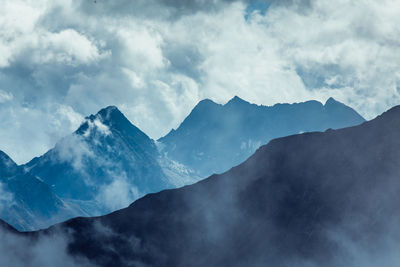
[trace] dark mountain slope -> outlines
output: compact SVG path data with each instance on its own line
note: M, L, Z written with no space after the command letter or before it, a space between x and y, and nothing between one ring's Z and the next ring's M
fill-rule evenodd
M221 175L214 175L194 185L147 195L127 208L102 217L73 219L42 232L30 233L36 235L64 232L69 238L69 250L72 255L82 255L101 266L211 266L395 266L400 245L400 231L398 227L400 212L396 205L400 200L400 141L398 137L400 130L400 107L396 107L376 118L359 126L337 130L329 130L323 133L308 133L276 139L261 148L244 163Z
M165 153L174 160L180 162L198 172L200 176L206 177L214 173L220 173L242 162L255 152L257 148L274 138L305 132L316 131L323 131L329 128L336 129L360 124L365 121L359 114L349 107L331 98L324 105L317 101L308 101L303 103L287 104L277 104L273 106L260 106L246 102L237 96L224 105L217 104L210 100L204 100L199 103L177 129L172 131L164 137L160 138L159 142L163 144Z

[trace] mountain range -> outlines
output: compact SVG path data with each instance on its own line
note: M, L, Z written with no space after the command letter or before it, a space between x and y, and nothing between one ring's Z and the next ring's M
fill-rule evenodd
M127 206L135 200L147 194L194 183L209 174L221 172L242 162L254 152L257 147L275 137L293 134L304 131L317 131L329 128L339 128L360 123L365 120L352 109L330 98L324 105L316 101L293 104L279 104L269 107L251 104L235 96L225 105L216 104L210 100L204 100L200 102L178 128L159 140L154 141L134 125L113 105L101 110L96 114L88 116L75 132L65 137L46 153L21 166L17 166L5 153L2 157L0 188L3 192L0 204L6 208L0 209L0 217L19 230L34 230L46 227L76 216L99 216Z
M245 162L220 175L213 175L195 184L147 195L124 209L97 218L75 218L42 231L17 235L37 240L45 236L66 236L68 255L86 259L97 266L295 266L397 266L400 241L400 213L396 205L400 200L400 142L398 136L400 129L400 105L374 119L357 126L337 130L329 129L324 132L304 133L276 139L261 147Z
M254 105L236 96L223 105L219 104L207 99L199 102L179 127L158 140L162 145L162 151L174 160L179 162L192 169L202 177L206 177L214 173L221 173L242 162L255 152L257 148L275 138L304 132L323 131L329 128L337 129L360 124L365 121L356 111L332 98L328 99L325 104L315 101L290 104L278 104L271 106Z

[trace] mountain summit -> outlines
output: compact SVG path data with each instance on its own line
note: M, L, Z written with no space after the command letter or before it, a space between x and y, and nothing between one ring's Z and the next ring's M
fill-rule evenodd
M237 96L235 96L224 105L227 106L242 105L246 105L250 104L250 103Z
M358 113L351 108L331 98L326 101L325 105L317 101L310 101L292 104L277 104L273 106L261 106L252 104L236 96L223 105L217 104L210 100L201 100L178 128L158 140L164 147L163 152L173 159L197 171L199 175L204 177L216 173L220 173L240 163L250 156L258 147L274 138L305 132L316 131L323 131L329 128L336 129L359 124L365 121Z

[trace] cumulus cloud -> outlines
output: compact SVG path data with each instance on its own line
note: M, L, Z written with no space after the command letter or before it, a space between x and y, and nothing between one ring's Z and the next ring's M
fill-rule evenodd
M69 133L77 123L70 116L57 118L59 106L83 117L109 105L117 105L130 120L153 138L158 138L177 126L199 100L209 98L222 103L236 95L255 103L269 105L278 102L295 102L312 99L324 101L330 96L354 107L367 118L371 118L399 102L400 75L399 58L398 3L394 0L386 0L378 2L341 0L334 3L322 0L252 1L214 0L173 1L167 0L135 1L92 1L74 0L38 1L6 0L0 14L0 115L5 126L0 129L0 147L20 163L44 152L54 144L56 139ZM61 123L69 118L68 124ZM61 127L51 127L52 123Z

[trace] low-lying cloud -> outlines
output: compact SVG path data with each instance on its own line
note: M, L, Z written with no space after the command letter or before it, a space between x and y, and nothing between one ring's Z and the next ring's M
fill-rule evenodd
M28 267L52 267L56 266L61 267L95 267L86 260L71 256L67 253L67 239L61 234L54 234L41 237L37 239L29 239L25 237L4 231L3 229L0 229L0 265L3 266Z
M129 183L125 173L121 172L122 173L109 173L110 177L112 177L112 181L109 183L101 186L95 200L99 202L107 211L112 211L126 207L134 201L143 195L133 184Z

